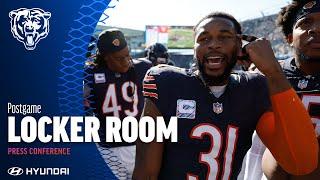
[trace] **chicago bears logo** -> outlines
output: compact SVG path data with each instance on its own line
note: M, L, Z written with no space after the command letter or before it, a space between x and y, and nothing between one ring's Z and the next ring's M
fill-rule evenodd
M14 10L9 13L9 17L11 18L11 31L13 35L18 41L22 42L27 50L33 50L35 49L37 44L40 40L46 38L49 32L49 18L51 17L51 13L50 12L46 12L39 8L25 9L27 8L19 8L21 9Z

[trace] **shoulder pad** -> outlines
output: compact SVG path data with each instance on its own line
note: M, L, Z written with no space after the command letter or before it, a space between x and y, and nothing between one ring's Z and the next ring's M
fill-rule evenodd
M137 65L135 64L150 64L151 65L152 64L151 61L148 60L144 58L141 58L137 59L133 59L132 58L133 64Z
M164 64L160 64L160 65L155 66L150 69L149 72L150 75L159 75L163 73L173 73L182 74L186 74L186 69L177 67Z

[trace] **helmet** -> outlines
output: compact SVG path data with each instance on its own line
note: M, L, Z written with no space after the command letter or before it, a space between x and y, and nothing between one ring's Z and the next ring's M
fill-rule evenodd
M145 57L151 61L154 65L159 64L167 64L168 62L169 57L168 50L164 45L159 43L154 43L156 44L150 45L150 46L146 48L145 53Z

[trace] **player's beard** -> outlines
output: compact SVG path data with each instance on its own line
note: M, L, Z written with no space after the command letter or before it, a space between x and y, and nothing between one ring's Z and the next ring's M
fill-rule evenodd
M208 86L219 86L224 84L224 82L226 82L230 76L231 72L235 65L237 61L237 56L238 52L236 51L235 51L227 62L227 65L223 73L224 74L222 74L218 76L212 76L205 73L203 62L201 62L198 60L196 60L197 64L197 67L199 70L200 75ZM206 61L204 58L203 61Z
M299 49L295 49L295 51L298 56L299 60L305 63L308 62L316 62L320 63L320 57L312 57L307 55Z

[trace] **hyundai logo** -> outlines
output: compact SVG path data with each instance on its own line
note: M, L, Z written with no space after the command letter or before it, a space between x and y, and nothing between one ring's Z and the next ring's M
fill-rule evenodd
M22 174L23 174L23 169L19 167L12 167L7 170L8 174L12 175L13 176L18 176Z

